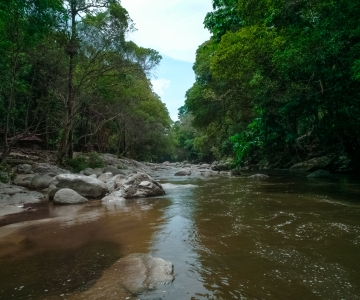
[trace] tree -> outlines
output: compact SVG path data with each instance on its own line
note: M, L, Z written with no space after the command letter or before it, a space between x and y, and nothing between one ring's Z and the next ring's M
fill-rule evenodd
M0 34L1 38L0 43L0 77L2 78L0 86L0 95L3 119L2 125L4 129L4 149L0 158L0 162L4 161L10 152L13 145L16 141L16 138L9 142L8 136L11 126L11 118L16 115L19 103L19 98L26 95L31 83L25 79L30 74L32 66L27 57L55 27L60 20L62 7L60 1L54 0L39 0L35 1L25 0L0 1ZM26 125L22 132L18 137L25 135L31 129L36 128ZM13 133L16 133L18 128L12 126Z

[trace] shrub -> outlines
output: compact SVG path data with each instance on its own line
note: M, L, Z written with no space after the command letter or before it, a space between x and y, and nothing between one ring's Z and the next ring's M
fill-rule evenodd
M75 158L71 159L69 159L66 161L66 165L70 167L72 172L77 173L84 169L88 168L88 160L86 156L82 154L78 154Z
M70 167L72 172L77 173L87 168L101 168L105 166L105 163L101 155L96 152L91 152L88 156L81 154L76 155L76 157L72 159L67 160L66 163L67 166Z
M8 165L0 165L0 182L3 183L8 183L10 178L11 182L12 181L16 178L16 173L12 172L12 170L10 166Z
M103 159L99 153L95 152L91 152L88 157L88 166L91 168L103 168L105 165L105 163Z

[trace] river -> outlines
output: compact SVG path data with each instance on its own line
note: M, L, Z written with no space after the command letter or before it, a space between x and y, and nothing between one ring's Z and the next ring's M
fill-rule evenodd
M360 299L360 184L358 180L345 177L326 179L311 179L284 173L262 180L250 179L245 176L202 179L190 177L173 177L174 170L156 172L153 177L162 183L167 193L163 197L128 202L118 207L105 207L97 200L83 206L55 207L50 204L39 208L34 220L0 227L0 299L192 299ZM148 253L172 262L174 266L175 281L169 285L161 285L155 290L138 295L131 295L119 286L119 277L125 275L115 268L117 259L132 253Z

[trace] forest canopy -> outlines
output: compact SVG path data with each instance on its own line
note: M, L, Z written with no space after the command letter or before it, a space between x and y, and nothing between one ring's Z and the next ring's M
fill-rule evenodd
M59 163L73 156L73 151L90 151L109 152L142 160L165 159L170 155L172 144L169 139L171 120L165 105L153 91L149 77L161 60L160 54L155 50L142 47L127 39L127 34L135 30L133 22L125 8L117 0L0 0L0 126L4 139L4 147L0 160L4 160L18 139L31 133L44 140L46 149L56 150Z
M190 135L188 149L193 157L214 159L233 156L237 165L258 163L273 167L285 167L302 160L327 154L345 154L358 164L360 155L360 2L356 0L339 0L335 1L319 0L280 1L276 0L213 0L213 11L207 14L203 25L212 33L212 37L198 48L194 67L196 82L187 92L185 105L181 110L178 128L187 123L191 114L193 129L184 132Z

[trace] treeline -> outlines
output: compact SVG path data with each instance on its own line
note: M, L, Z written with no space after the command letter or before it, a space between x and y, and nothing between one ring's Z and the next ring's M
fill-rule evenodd
M134 30L134 25L126 9L116 0L0 0L0 129L3 139L3 150L0 158L0 162L5 159L16 142L23 137L34 134L45 142L45 148L57 151L59 163L73 156L73 151L95 150L101 152L109 152L143 160L166 160L172 152L172 143L169 138L171 120L164 104L153 91L148 76L161 60L159 53L152 49L143 48L126 39L127 34Z
M186 155L195 160L234 157L237 165L258 163L274 167L285 167L302 160L326 154L346 154L358 163L360 154L360 0L298 0L294 1L264 0L213 0L214 11L208 13L204 23L213 36L198 48L194 70L196 74L196 83L187 91L185 106L180 109L180 120L176 125L180 145L186 150Z

